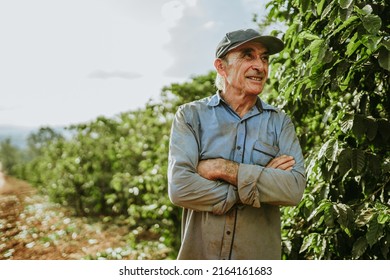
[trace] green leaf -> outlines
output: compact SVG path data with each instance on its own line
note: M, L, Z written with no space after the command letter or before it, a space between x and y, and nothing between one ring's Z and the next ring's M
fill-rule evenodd
M362 18L363 25L366 30L371 34L377 34L381 28L382 24L382 21L380 17L376 15L370 14Z
M313 240L313 235L306 235L304 239L300 249L299 253L301 253L307 250L311 244Z
M352 258L354 259L358 259L363 255L367 248L368 244L366 238L363 236L359 237L353 245L352 252Z
M305 251L310 247L317 247L317 244L320 238L320 234L316 233L310 233L309 235L305 236L301 247L299 253L301 253Z
M105 199L107 204L110 205L114 204L117 200L118 199L116 194L107 194L106 196L105 194Z
M384 236L383 235L383 226L380 224L379 224L377 219L372 219L369 224L368 226L368 230L366 234L366 238L368 243L370 246L370 247L379 241L380 237Z
M366 4L368 5L364 6L361 10L359 7L355 6L355 10L359 15L364 16L371 14L373 11L372 7L371 6L371 5Z
M319 53L321 52L324 47L324 40L320 39L315 39L317 40L312 40L314 41L310 44L309 48L312 56L317 58Z
M388 213L384 212L380 212L378 215L378 218L377 219L379 224L385 224L389 219L390 221L390 215Z
M308 9L310 4L310 0L302 0L301 2L300 0L301 6L300 6L302 13L306 13L306 12Z
M358 32L356 32L353 37L352 37L350 42L348 43L347 47L346 54L348 57L355 53L355 52L362 43L362 41L361 40L357 40L358 38Z
M322 245L320 250L320 254L318 258L318 259L322 259L326 251L327 245L328 245L327 240L327 238L322 238Z
M371 5L365 5L367 6L363 7L362 11L366 14L368 15L372 13L373 9L372 9Z
M345 78L341 78L339 83L339 86L342 91L344 91L349 88L350 82L353 77L353 76L355 72L353 69L349 69L347 76Z
M317 35L315 35L310 32L306 31L303 31L299 33L298 37L299 39L303 39L311 41L316 40L320 40L319 36Z
M316 17L318 16L317 13L316 7L316 3L312 1L311 0L310 5L311 14L315 16Z
M349 148L345 148L347 149L342 150L339 155L338 157L339 165L339 172L341 176L344 176L352 167L351 161L352 157L352 150Z
M332 105L331 107L329 107L326 109L322 118L322 123L327 123L327 122L329 118L332 114L334 112L332 112L334 108Z
M337 220L339 224L343 227L347 227L348 225L348 209L349 207L347 205L340 203L334 205L336 212L337 210L338 216L338 220Z
M338 27L330 36L331 37L335 36L336 34L347 27L351 25L358 19L360 18L356 16L351 16L353 17L349 17L347 20L343 21L343 24Z
M359 149L353 149L352 152L352 157L351 161L352 165L352 169L353 171L356 175L361 174L365 166L366 161L365 152Z
M328 160L335 161L338 153L338 141L336 139L332 139L327 142L328 144L325 151L325 156Z
M384 39L381 44L381 45L387 49L389 52L390 50L390 41Z
M331 206L331 202L328 200L322 200L318 207L314 209L314 210L310 215L308 218L308 222L309 221L315 217L316 216L323 211L324 211L325 208L328 207L329 203Z
M343 133L347 133L348 131L352 129L354 120L354 115L350 114L346 114L341 124L341 130Z
M372 53L376 51L378 48L380 41L381 43L382 38L378 36L372 35L364 35L361 39L362 44Z
M373 213L372 209L367 209L363 211L356 217L355 224L359 227L360 227L364 226L369 223L374 216L374 211Z
M334 212L333 205L330 203L325 207L324 212L324 220L327 227L332 228L334 227Z
M324 82L324 76L322 75L317 74L315 75L311 75L310 78L310 82L309 86L314 90L319 90L322 86Z
M324 64L331 63L334 58L333 52L329 50L328 46L327 45L325 49L324 47L323 65Z
M318 153L318 157L320 160L323 156L324 158L325 153L328 148L330 141L332 141L332 139L327 141L326 141L324 145L323 144L319 152Z
M387 211L389 208L389 206L384 204L377 201L375 204L375 209L382 211Z
M366 120L367 124L367 130L366 134L368 139L371 141L373 141L375 138L377 134L378 130L378 124L375 119L371 118L367 118Z
M354 0L339 0L339 4L342 9L347 9L352 5L353 1Z
M347 61L344 60L340 61L341 62L337 64L336 76L337 75L339 77L344 75L350 67L351 66Z
M344 9L339 9L339 16L342 21L345 21L349 19L353 11L353 7L355 6L351 5L348 8Z
M317 15L321 15L323 10L324 5L326 1L327 0L321 0L317 5L317 10L316 8L317 14Z
M366 153L368 163L368 167L367 167L371 174L375 176L380 176L382 172L381 167L381 159L379 156L368 153L367 155Z
M334 6L335 1L334 3L334 1L330 1L330 3L326 6L321 15L321 20L327 17L330 12Z
M390 122L384 119L380 119L376 122L378 122L378 127L379 133L386 142L389 141L390 137Z
M379 62L380 67L388 71L390 71L390 51L384 48L381 48L379 52L378 62Z
M363 138L367 130L367 123L365 117L361 115L357 114L355 115L354 116L353 125L352 130L354 134L357 138Z

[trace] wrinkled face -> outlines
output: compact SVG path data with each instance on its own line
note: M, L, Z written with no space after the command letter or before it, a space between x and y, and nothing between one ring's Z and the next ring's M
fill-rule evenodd
M225 91L237 91L246 95L257 95L261 93L268 77L269 61L269 57L267 49L261 43L255 42L248 42L229 52L226 58L227 62L225 65L222 76L224 76L227 83L226 86Z

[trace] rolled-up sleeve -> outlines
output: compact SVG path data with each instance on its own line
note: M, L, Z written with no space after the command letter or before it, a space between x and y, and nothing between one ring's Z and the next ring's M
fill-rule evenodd
M238 189L239 197L242 203L256 207L261 207L261 203L265 203L284 206L292 206L296 205L301 201L306 184L304 161L301 148L298 139L296 135L294 126L289 117L285 116L283 120L282 128L279 137L278 146L280 150L279 155L289 155L293 156L296 162L292 170L288 171L260 166L261 165L240 164L238 175Z
M182 106L180 107L175 116L172 126L170 140L168 170L168 194L173 204L189 209L197 211L205 211L220 215L225 213L239 200L237 187L221 181L214 181L208 180L200 176L196 171L199 160L199 135L195 122L196 118L187 118ZM186 120L191 119L191 123Z

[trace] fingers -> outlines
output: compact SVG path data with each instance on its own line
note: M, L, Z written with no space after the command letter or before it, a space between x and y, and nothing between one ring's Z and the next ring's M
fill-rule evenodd
M293 157L291 156L283 155L273 159L268 163L266 167L290 171L293 167L295 163L295 161Z

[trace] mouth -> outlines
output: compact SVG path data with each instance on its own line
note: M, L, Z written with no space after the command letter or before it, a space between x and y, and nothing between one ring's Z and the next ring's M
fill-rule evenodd
M257 76L248 76L247 78L254 81L261 82L263 79L263 77Z

